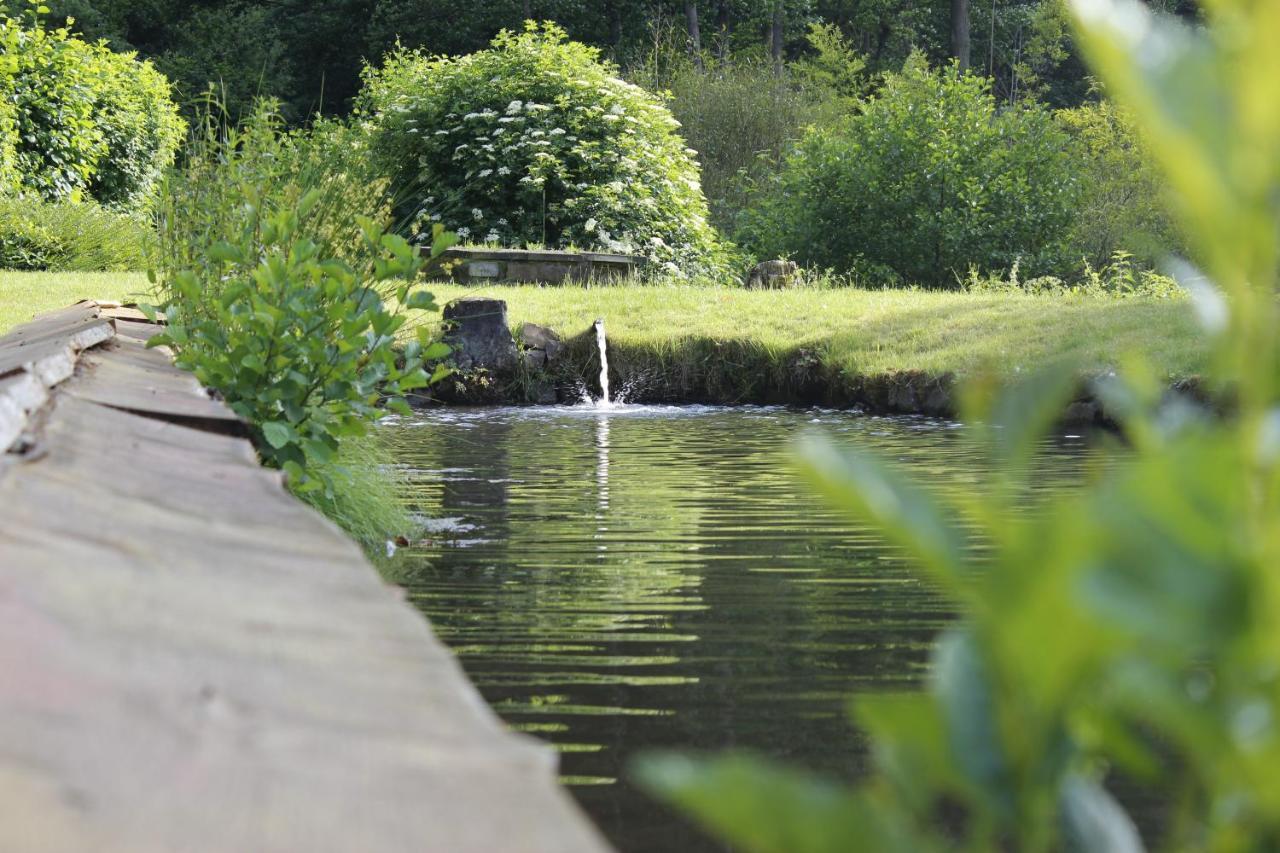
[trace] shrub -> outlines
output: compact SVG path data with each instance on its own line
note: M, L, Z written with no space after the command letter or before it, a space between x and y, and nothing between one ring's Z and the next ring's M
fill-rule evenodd
M1066 151L1068 140L1047 112L1035 106L1010 107L998 113L986 80L947 69L931 71L917 54L896 74L888 75L882 91L850 117L831 126L812 128L785 158L779 174L752 187L754 207L745 214L739 236L746 247L768 256L787 255L822 267L855 268L888 281L954 288L957 275L973 265L985 270L1008 269L1018 258L1028 272L1050 271L1059 265L1064 233L1080 190Z
M17 116L15 106L7 100L0 99L0 197L17 193L20 180L17 164Z
M411 50L392 53L381 70L368 70L360 107L371 131L374 151L395 186L407 193L420 221L440 222L465 238L507 246L530 244L640 253L667 269L692 274L715 264L718 248L700 186L697 165L675 131L677 123L655 97L615 77L615 67L600 61L598 50L566 40L562 30L548 23L519 34L502 31L489 49L461 58L431 58Z
M1094 267L1104 265L1116 251L1124 249L1134 254L1139 263L1153 265L1163 254L1178 250L1179 242L1164 201L1165 189L1155 162L1139 139L1131 115L1108 100L1099 103L1057 112L1056 118L1072 139L1071 158L1079 169L1083 185L1078 215L1074 220L1067 240L1073 257L1085 257Z
M145 268L148 245L154 241L154 233L146 222L136 216L106 209L94 203L45 202L35 198L0 198L0 269L77 272L141 270Z
M102 44L88 44L73 37L67 28L43 29L34 11L23 20L0 17L0 99L13 105L11 143L19 191L47 199L78 201L91 197L117 208L139 207L151 193L162 169L173 160L183 129L164 77L132 54L115 54Z
M811 121L817 107L810 95L789 78L777 75L767 57L715 61L708 59L702 69L686 60L670 70L667 83L670 110L681 124L681 132L702 163L703 183L715 223L730 229L746 202L741 188L740 173L762 176Z
M160 202L160 290L167 331L151 341L174 345L178 363L223 396L231 408L248 422L265 463L287 471L291 488L323 507L348 506L340 490L361 480L335 461L343 441L362 437L382 412L381 399L394 410L408 411L401 394L432 382L423 363L446 356L448 349L421 336L399 352L392 348L409 312L434 309L430 294L410 288L423 263L417 251L403 238L385 233L364 211L378 211L380 188L366 185L366 204L360 204L345 181L332 179L332 165L347 155L330 148L339 135L284 134L272 104L258 109L242 129L225 131L209 120L190 148L190 169L167 179ZM433 250L438 255L450 242L438 232Z

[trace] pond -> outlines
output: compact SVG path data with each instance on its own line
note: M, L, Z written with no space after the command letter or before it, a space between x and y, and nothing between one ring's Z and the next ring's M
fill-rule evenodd
M935 490L972 490L984 474L957 424L921 418L865 416L848 412L749 407L580 407L433 410L386 426L385 433L411 479L414 509L432 520L429 541L398 556L391 571L460 659L482 694L512 727L549 741L560 750L563 781L616 846L627 853L721 849L627 783L627 760L647 748L709 750L742 747L849 779L858 776L867 752L845 711L849 697L869 691L915 688L925 673L931 642L951 615L946 603L873 530L852 524L810 494L791 466L789 447L802 430L819 429L901 460ZM1083 437L1066 435L1046 442L1034 493L1027 495L1027 512L1048 492L1072 487L1093 451Z

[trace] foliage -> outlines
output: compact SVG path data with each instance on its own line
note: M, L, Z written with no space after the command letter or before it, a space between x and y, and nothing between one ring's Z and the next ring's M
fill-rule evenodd
M1072 138L1071 159L1077 165L1083 184L1079 215L1075 219L1068 240L1073 255L1082 256L1095 266L1103 264L1121 247L1139 251L1138 260L1148 266L1179 246L1179 242L1166 205L1163 181L1155 161L1139 137L1130 115L1108 99L1097 103L1057 112L1055 117Z
M664 270L694 274L716 264L719 249L699 183L698 168L675 131L677 123L654 97L616 77L613 66L600 62L597 50L566 40L563 31L553 25L531 26L524 33L501 32L489 49L460 59L432 58L409 50L391 54L381 69L368 71L361 103L371 131L373 150L397 188L410 194L421 222L440 222L463 237L473 236L487 243L514 246L530 243L639 253Z
M16 193L20 182L17 160L17 115L15 106L7 100L0 99L0 195L8 195Z
M89 44L73 37L66 27L50 30L40 27L40 7L33 6L24 18L0 17L0 99L14 106L11 116L0 116L0 130L11 126L9 140L19 179L18 190L52 200L80 201L91 197L117 208L139 208L151 194L161 170L172 161L183 131L165 78L132 54L115 54L102 44Z
M150 342L174 345L177 363L224 396L229 406L249 423L264 461L289 473L291 488L300 493L321 492L318 502L332 504L344 482L355 482L332 465L343 441L362 437L384 410L378 406L385 396L392 410L408 410L401 394L427 385L447 372L440 366L429 376L423 364L443 358L448 348L421 335L398 352L392 347L410 312L435 309L430 293L412 288L423 262L415 248L402 238L387 233L363 211L377 212L381 189L366 185L364 206L352 197L350 185L334 178L333 164L344 156L341 134L282 134L273 104L264 104L237 130L209 118L190 148L188 170L169 177L161 203L160 280L167 331ZM431 252L437 256L451 241L439 230Z
M1162 402L1164 388L1148 365L1132 359L1120 377L1099 387L1132 447L1127 458L1031 518L1010 511L1031 483L1035 445L1073 391L1072 373L1057 367L1000 394L981 384L969 391L974 436L996 471L986 493L946 505L874 455L812 437L803 448L808 470L818 486L854 515L875 521L951 596L964 617L938 642L928 692L860 698L854 716L872 739L876 773L858 789L824 786L759 763L743 773L740 760L654 760L644 769L648 781L749 850L1142 850L1145 842L1108 784L1121 773L1160 794L1162 821L1148 830L1155 847L1177 850L1268 850L1280 843L1280 650L1275 629L1280 613L1280 445L1276 425L1280 372L1276 335L1280 249L1280 103L1271 95L1280 79L1280 61L1271 36L1280 29L1280 5L1224 0L1209 7L1210 29L1201 33L1158 17L1134 0L1077 0L1078 27L1091 58L1144 129L1178 199L1180 220L1205 271L1185 276L1216 353L1212 388L1235 395L1233 415L1212 420L1180 401ZM980 533L985 558L970 557L971 530Z
M885 279L948 287L964 268L1006 269L1018 259L1034 273L1054 268L1061 250L1060 236L1070 221L1079 186L1064 152L1068 141L1047 112L1032 105L998 111L984 80L948 68L932 71L917 55L897 74L888 75L882 92L844 122L811 129L785 160L777 176L754 187L755 207L744 218L739 234L744 245L764 256L793 256L803 262L846 269L855 267Z
M171 44L154 59L157 65L173 80L187 101L195 103L193 117L199 117L198 96L210 89L215 90L219 101L230 115L238 117L251 113L257 98L292 89L295 73L293 64L289 61L287 43L274 31L272 16L268 9L243 6L224 9L195 6L182 19L182 26L175 29ZM304 118L307 112L294 111L294 119Z
M811 89L824 94L825 99L851 110L868 91L867 63L865 58L856 50L837 26L828 23L814 22L809 25L807 39L813 53L794 62L791 67L791 72Z
M813 54L791 65L790 73L779 75L766 55L756 52L718 57L706 54L695 63L683 48L659 43L642 64L627 70L628 79L664 90L673 115L680 122L682 136L697 153L702 164L703 184L716 225L730 232L749 199L743 188L771 176L782 156L811 124L827 124L854 109L869 83L862 72L865 63L834 27L814 23L807 34Z
M1133 254L1123 250L1116 250L1105 265L1096 267L1087 260L1083 260L1081 273L1069 283L1056 276L1047 275L1025 280L1020 277L1019 265L1017 261L1005 276L983 275L974 267L962 282L964 291L974 293L999 293L1020 292L1034 294L1060 294L1072 296L1124 298L1184 299L1187 293L1173 278L1136 263Z
M154 233L146 222L136 216L106 209L94 203L46 202L36 198L0 198L0 269L64 271L74 272L139 270L145 268L147 247L154 241Z
M370 555L375 555L384 548L388 539L408 535L417 528L402 501L406 486L402 471L396 467L391 453L374 431L357 441L341 441L335 456L317 464L320 472L316 478L331 483L333 488L305 491L298 496L332 520L358 542Z

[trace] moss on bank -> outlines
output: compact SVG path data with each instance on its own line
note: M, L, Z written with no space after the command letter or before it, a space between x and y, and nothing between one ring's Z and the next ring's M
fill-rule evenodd
M1062 358L1078 365L1083 375L1112 369L1124 353L1142 353L1171 381L1198 375L1206 366L1207 348L1185 301L1140 298L1118 299L1064 296L802 288L784 291L750 291L734 288L649 286L609 287L560 287L498 286L473 289L439 283L431 288L442 303L468 294L505 299L513 329L528 321L552 328L566 338L570 350L555 379L593 381L595 346L589 327L598 316L606 321L614 381L629 384L632 399L649 401L861 403L892 411L944 411L947 403L934 391L951 377L990 371L1009 376ZM517 384L512 399L528 389Z

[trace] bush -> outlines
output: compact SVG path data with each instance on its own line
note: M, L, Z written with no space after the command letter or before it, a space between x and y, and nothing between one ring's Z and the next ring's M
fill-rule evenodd
M145 269L148 245L154 241L154 233L147 223L135 216L106 209L94 203L46 202L33 198L0 198L0 269L67 272L132 271Z
M6 100L0 99L0 197L17 193L20 180L17 164L17 116L15 106Z
M957 277L972 265L985 270L1007 270L1017 260L1032 275L1060 267L1063 233L1069 224L1080 189L1067 153L1068 140L1047 112L1035 106L1010 107L998 113L986 80L947 69L931 71L917 54L896 74L888 75L883 90L850 117L831 126L812 128L785 158L779 174L752 187L754 207L745 214L739 236L746 248L768 256L790 255L803 262L846 270L854 268L890 283L908 282L938 287L957 287Z
M374 151L395 186L407 194L419 221L439 222L466 238L509 247L529 244L639 253L668 270L692 274L716 265L718 249L699 182L698 167L676 132L677 123L655 97L617 78L613 65L600 62L598 50L569 41L555 25L545 24L517 35L503 30L488 49L462 58L431 58L413 51L395 51L380 70L368 70L359 106L371 131Z
M1152 266L1165 254L1181 248L1164 201L1165 191L1162 178L1151 156L1139 139L1132 119L1127 112L1105 100L1100 103L1057 112L1056 118L1072 139L1071 159L1079 167L1083 188L1078 216L1074 220L1068 239L1073 258L1085 257L1093 266L1101 266L1119 250L1124 249L1134 254L1139 263Z
M265 463L287 471L291 488L324 508L351 505L340 490L361 480L335 461L344 441L361 438L382 412L380 400L398 411L408 411L401 394L432 382L423 362L447 356L448 348L421 337L398 352L393 348L409 312L434 309L430 294L410 288L423 263L417 251L401 237L386 234L364 211L377 212L381 193L378 185L365 185L365 203L353 196L348 182L335 177L334 165L350 155L333 147L340 134L282 134L273 105L264 105L242 129L226 131L210 120L192 143L189 169L167 179L160 202L160 293L168 330L151 341L175 346L177 363L224 396L229 406L248 422ZM450 242L439 232L433 250L438 255ZM379 517L365 508L359 517ZM355 531L368 542L369 531Z
M760 177L798 136L814 116L816 105L808 92L798 87L793 79L777 75L767 58L707 61L704 70L685 60L671 71L667 83L670 110L681 124L681 131L689 146L697 151L702 165L703 184L715 222L723 228L731 228L746 202L741 189L740 172Z
M88 44L73 37L67 28L44 30L34 12L23 21L8 16L0 19L0 99L13 106L12 116L0 117L0 131L11 120L6 144L0 147L0 162L10 149L18 177L16 190L50 200L80 201L91 197L116 208L133 208L142 205L152 192L162 169L172 161L183 130L165 78L132 54L115 54L102 44Z

